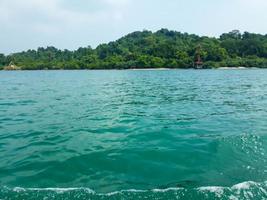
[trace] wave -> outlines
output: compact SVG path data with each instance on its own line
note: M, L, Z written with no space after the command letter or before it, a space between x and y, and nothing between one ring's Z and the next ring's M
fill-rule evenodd
M163 189L159 189L141 190L133 189L123 190L106 193L99 193L89 188L24 188L18 187L12 188L4 187L0 188L0 200L10 199L14 200L19 199L30 199L38 200L51 199L67 199L65 200L72 199L82 200L93 199L183 199L221 199L239 200L256 199L267 199L267 181L259 183L251 181L241 183L237 184L231 187L209 186L194 188L177 188L175 187Z

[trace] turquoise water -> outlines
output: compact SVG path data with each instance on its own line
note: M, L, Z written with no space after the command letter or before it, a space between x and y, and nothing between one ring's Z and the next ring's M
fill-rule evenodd
M111 199L267 199L267 70L167 70L165 71L42 71L0 72L0 199Z

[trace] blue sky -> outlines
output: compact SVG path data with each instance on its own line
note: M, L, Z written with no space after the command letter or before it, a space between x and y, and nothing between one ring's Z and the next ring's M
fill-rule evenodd
M35 49L40 46L46 47L51 45L62 49L75 49L81 46L90 46L95 47L99 44L115 40L126 34L137 30L141 30L145 29L154 31L163 28L202 35L217 36L224 32L228 32L234 29L238 29L242 31L246 31L267 34L267 28L266 24L267 18L267 0L0 0L0 52L7 54L29 49Z

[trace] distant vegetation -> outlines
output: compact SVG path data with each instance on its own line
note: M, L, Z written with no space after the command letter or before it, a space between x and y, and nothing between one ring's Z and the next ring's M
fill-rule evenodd
M89 47L79 49L74 51L64 50L60 50L54 47L40 48L36 50L30 50L5 56L4 54L0 54L0 69L12 62L17 66L24 70L59 69L118 69L141 68L158 68L162 67L171 68L192 68L193 64L196 59L196 49L201 46L200 54L206 68L229 67L239 67L237 66L267 68L267 35L256 34L246 32L242 34L238 30L223 34L218 38L202 37L192 34L183 33L162 29L154 33L150 31L134 32L114 42L99 45L95 50Z

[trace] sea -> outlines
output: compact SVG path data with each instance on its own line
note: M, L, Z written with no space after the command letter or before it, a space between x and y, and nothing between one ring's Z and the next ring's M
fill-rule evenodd
M124 199L137 200L153 199L162 200L202 200L217 199L228 200L267 199L267 69L224 69L220 70L108 70L54 71L0 71L0 200L94 200L103 199L120 200Z

